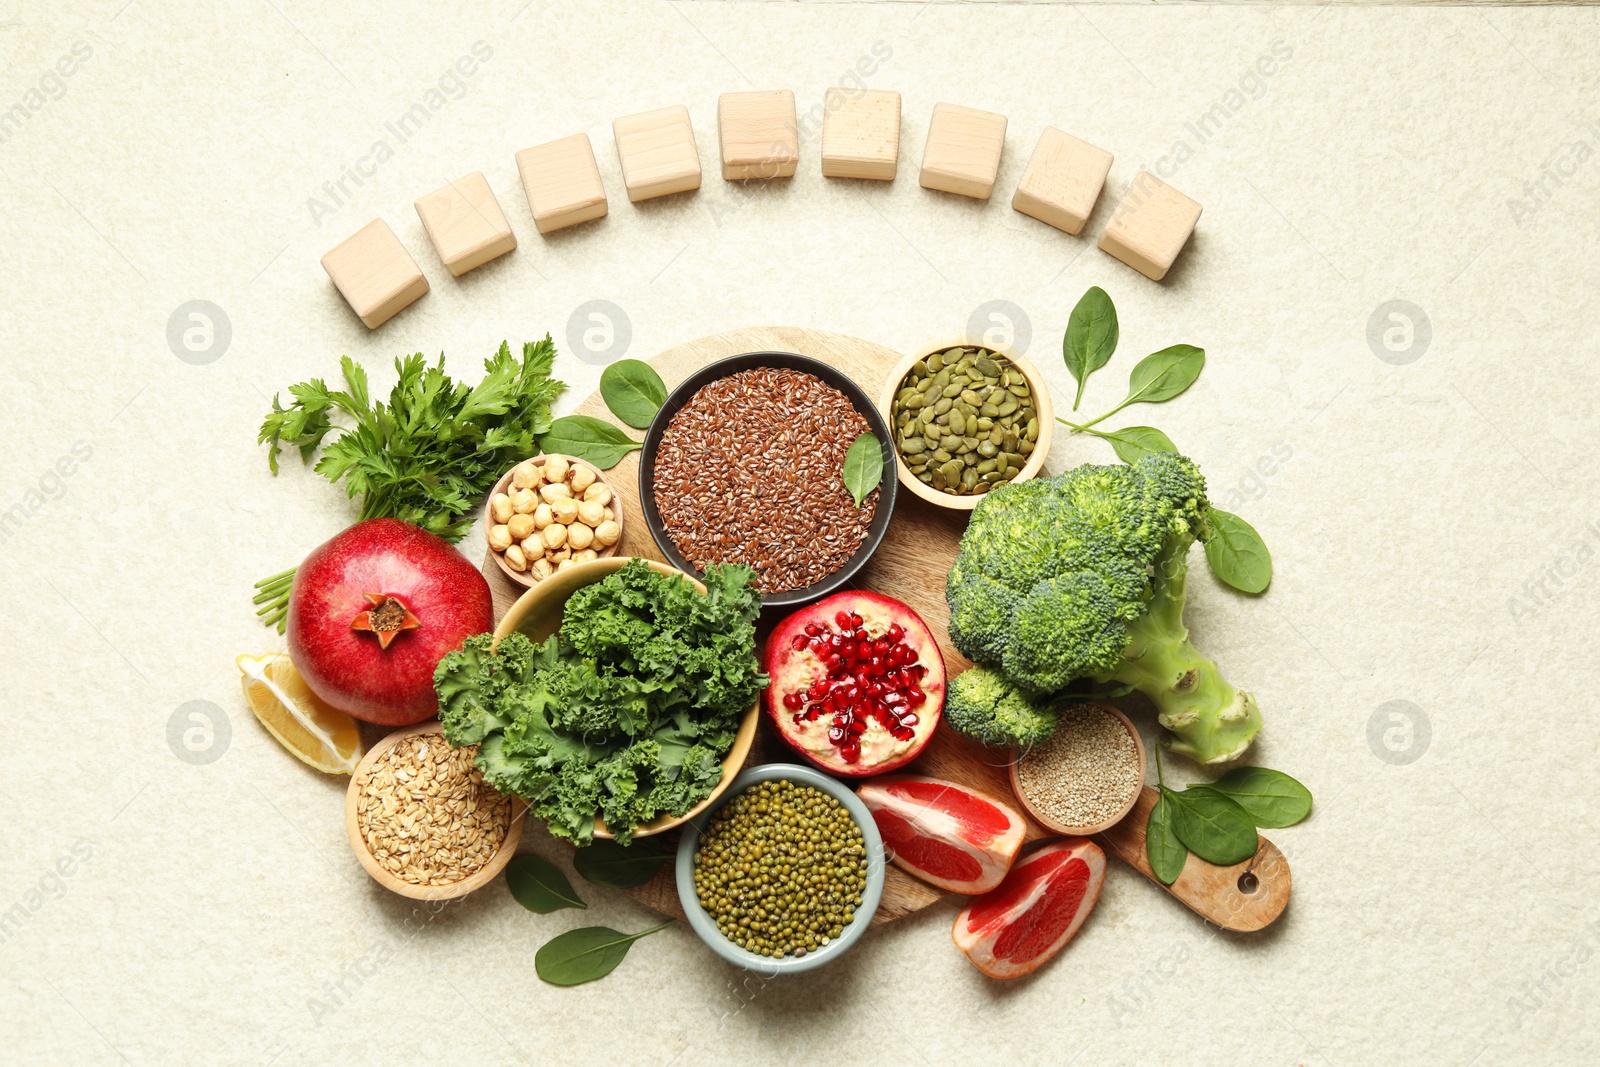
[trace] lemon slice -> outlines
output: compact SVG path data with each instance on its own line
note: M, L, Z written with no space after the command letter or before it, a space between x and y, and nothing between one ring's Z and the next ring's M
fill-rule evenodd
M261 656L240 655L235 662L243 674L242 687L246 699L261 724L290 752L303 762L325 773L352 774L365 752L356 720L326 704L308 688L286 653L271 653Z

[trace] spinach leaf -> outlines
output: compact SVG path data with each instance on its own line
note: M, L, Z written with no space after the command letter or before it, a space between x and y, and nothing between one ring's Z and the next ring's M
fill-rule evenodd
M851 493L856 505L859 509L865 498L881 483L884 461L882 445L872 432L862 433L852 444L843 460L842 477L847 491Z
M1178 396L1194 383L1203 369L1205 357L1203 350L1191 345L1180 344L1158 351L1140 361L1130 374L1130 386L1128 395L1119 407L1124 407L1133 403L1160 403Z
M1243 592L1254 594L1264 591L1271 582L1272 568L1270 553L1259 535L1250 524L1238 516L1213 507L1208 509L1209 534L1205 540L1205 553L1210 568L1221 581Z
M606 976L625 958L633 942L670 925L677 920L670 920L660 925L634 934L625 934L606 927L583 927L566 932L545 943L535 954L535 970L541 979L554 985L569 986L580 984Z
M671 858L671 853L647 840L637 840L629 846L623 846L611 839L595 839L589 845L578 850L574 858L574 866L578 874L590 883L603 888L626 889L643 885L653 880L667 860Z
M1188 850L1177 838L1172 827L1172 807L1163 793L1151 810L1146 827L1146 852L1153 874L1165 885L1171 885L1181 873L1186 862Z
M539 440L540 450L574 456L602 470L612 468L631 451L642 448L642 443L634 441L618 428L597 418L581 415L570 415L555 420Z
M1134 426L1111 432L1093 431L1096 435L1109 442L1120 459L1130 465L1149 455L1162 452L1178 453L1178 449L1162 431L1153 427L1143 426Z
M508 888L517 902L532 912L546 914L569 908L586 908L586 905L574 890L565 874L552 863L534 854L521 854L514 857L507 866L505 876Z
M1249 814L1259 828L1280 828L1294 825L1306 818L1312 807L1312 795L1307 788L1289 775L1263 767L1247 766L1234 769L1215 782L1211 787L1234 800Z
M665 403L668 394L662 378L648 363L633 359L623 359L608 365L601 374L600 391L609 410L623 423L638 429L648 428L660 407Z
M1179 841L1204 860L1220 866L1226 866L1242 862L1254 855L1258 847L1258 837L1255 825L1248 813L1234 800L1208 786L1191 786L1181 793L1162 786L1162 798L1172 803L1172 828Z
M1119 326L1114 306L1108 294L1099 287L1091 287L1072 310L1063 340L1064 359L1068 370L1079 383L1072 408L1078 409L1088 375L1109 361L1119 341Z

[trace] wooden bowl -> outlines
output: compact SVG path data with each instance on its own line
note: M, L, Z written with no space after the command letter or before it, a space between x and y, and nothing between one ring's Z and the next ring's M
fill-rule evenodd
M357 806L362 784L371 772L373 764L400 740L419 734L428 733L438 735L438 744L445 745L440 722L436 719L392 731L370 748L353 773L347 790L345 821L348 837L358 860L369 875L383 887L408 898L420 900L444 900L458 898L482 887L501 873L515 853L523 831L526 807L520 799L511 797L511 819L505 839L488 863L465 879L445 885L431 886L410 883L385 870L373 856L360 832L357 813Z
M1048 385L1034 366L1008 346L998 345L971 335L965 335L954 340L925 347L897 363L886 382L879 401L879 409L889 425L892 435L896 429L893 403L907 374L916 363L935 353L958 347L981 349L1002 357L1023 374L1032 392L1040 428L1039 436L1033 451L1012 483L1025 481L1038 475L1042 470L1050 449L1055 419ZM936 506L957 511L971 511L987 494L958 496L936 490L924 483L912 472L899 448L896 434L892 442L900 483L918 497Z
M620 528L624 528L624 513L616 487L595 464L568 455L552 453L528 457L533 460L542 460L554 457L566 459L571 464L580 464L594 471L597 482L610 486L612 490L614 519ZM488 554L505 574L514 582L525 587L532 588L540 582L531 571L517 572L506 563L502 552L495 550L486 544ZM485 502L483 512L486 540L488 530L496 525L489 502L496 494L507 493L516 467L520 466L520 462L506 471L495 484ZM616 544L602 549L596 549L601 559L615 557L623 542L620 536Z
M1146 754L1141 735L1131 722L1120 710L1106 703L1095 702L1093 706L1116 717L1131 736L1135 747L1137 763L1141 772L1139 784L1131 790L1126 803L1111 817L1099 823L1083 826L1074 826L1052 820L1030 803L1022 787L1017 771L1021 757L1014 758L1010 766L1010 779L1014 794L1032 819L1053 832L1071 836L1087 836L1105 831L1120 822L1134 806L1142 792Z
M509 634L520 631L536 642L542 642L558 629L566 601L576 590L599 581L622 568L632 558L614 556L578 564L539 582L522 595L507 612L494 632L496 645ZM662 833L684 824L715 802L737 776L752 747L759 717L759 697L744 714L731 749L723 761L722 777L709 796L682 816L663 815L635 828L633 837L644 837ZM661 573L680 576L704 595L706 587L692 576L652 560L646 560L649 566ZM596 815L594 835L601 838L612 838L601 817Z

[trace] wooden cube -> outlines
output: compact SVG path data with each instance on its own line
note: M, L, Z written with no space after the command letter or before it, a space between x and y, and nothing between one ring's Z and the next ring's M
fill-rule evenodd
M589 137L585 132L517 152L516 158L523 185L538 231L543 234L605 216L608 208L606 195Z
M1113 160L1112 154L1048 125L1041 136L1020 181L1012 202L1014 209L1073 235L1080 234L1094 208Z
M718 120L723 177L727 180L766 179L793 176L798 162L798 126L794 94L789 90L724 93L719 97Z
M701 168L688 109L680 105L615 119L613 125L615 143L629 198L634 202L699 188L701 184Z
M1202 212L1201 205L1142 170L1136 177L1116 210L1099 243L1101 249L1154 280L1163 278L1192 233Z
M473 172L415 201L416 210L442 262L457 277L516 248L516 239L482 172Z
M985 200L991 196L1002 153L1007 122L1005 116L962 106L941 102L936 104L930 122L922 161L920 183L924 187Z
M321 264L349 305L368 328L376 328L429 291L428 282L409 253L387 223L381 219L375 219L322 257Z
M896 177L901 119L901 98L898 92L874 90L854 91L836 87L827 91L822 139L822 174L828 176L892 181Z

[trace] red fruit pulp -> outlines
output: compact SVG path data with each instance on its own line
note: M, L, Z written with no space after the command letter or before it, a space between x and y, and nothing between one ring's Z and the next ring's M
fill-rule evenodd
M931 736L942 712L945 677L942 655L927 626L910 607L894 599L862 590L833 595L788 617L769 637L766 650L767 669L773 680L766 693L766 708L780 732L807 759L834 773L859 776L891 770L916 757Z
M937 805L940 811L958 821L964 837L976 844L986 844L1010 830L1014 826L1013 816L990 799L974 792L961 789L952 789L949 784L933 780L905 779L887 787L892 793L930 806Z
M309 687L327 703L365 721L393 727L427 720L438 712L431 676L439 661L469 636L493 629L492 597L483 575L445 540L398 519L381 518L359 522L313 551L299 567L292 587L287 618L288 653Z
M970 902L959 914L951 932L954 942L980 970L992 977L1007 978L1029 973L1058 953L1071 940L1097 901L1104 877L1104 854L1096 844L1083 838L1069 838L1045 846L1016 864L998 888Z
M892 812L881 810L872 813L886 847L896 860L903 860L920 873L951 882L971 883L982 877L984 867L973 856L944 841L921 834L909 821Z
M1028 829L1020 813L996 799L956 782L914 775L893 775L862 784L856 794L874 817L893 863L921 879L954 893L979 894L993 890L1004 879L1023 844Z

